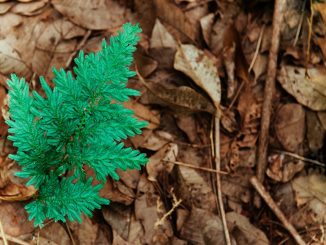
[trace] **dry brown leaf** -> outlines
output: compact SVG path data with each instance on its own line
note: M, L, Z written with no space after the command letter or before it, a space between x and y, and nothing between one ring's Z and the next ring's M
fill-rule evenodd
M26 211L24 208L24 204L20 202L4 202L0 203L0 219L4 229L4 232L9 235L16 237L33 231L34 227L32 222L28 221L28 216Z
M130 206L126 206L116 203L112 203L107 207L105 207L102 211L105 220L112 228L112 229L116 231L118 235L122 237L123 239L127 241L129 236L129 232L131 219L131 208Z
M160 118L158 113L151 110L147 107L135 101L129 101L124 103L124 106L129 109L133 110L135 112L135 116L139 119L143 121L146 121L150 124L145 128L152 129L156 129L160 124Z
M88 217L86 215L82 215L82 222L80 223L75 222L69 223L69 226L72 232L75 236L77 239L77 244L84 245L95 244L99 227L98 223L92 222L92 220Z
M152 35L150 41L150 48L170 48L176 50L178 45L177 44L176 40L174 38L159 20L160 19L156 19L154 29L153 27Z
M212 13L209 14L205 16L200 19L200 23L202 31L203 37L207 45L210 46L211 40L212 24L213 26L214 16L216 16Z
M112 201L113 202L121 203L125 205L129 205L134 201L135 197L135 195L133 191L129 188L120 182L114 182L114 181L110 179L109 178L103 187L100 191L100 196L108 199Z
M197 23L197 19L190 15L187 16L184 12L173 3L171 1L167 0L154 0L155 6L158 11L157 12L158 17L169 24L176 28L179 31L187 36L192 40L194 41L198 39L199 35L199 23ZM201 15L204 16L205 14Z
M156 70L158 66L158 62L155 60L140 52L136 52L134 55L134 61L137 67L138 72L145 78L149 76L151 74Z
M307 69L299 67L294 66L282 65L280 73L278 75L278 79L284 89L290 94L295 97L297 101L303 105L308 107L313 110L319 111L326 110L326 85L323 83L326 79L326 69L322 68L315 68ZM307 76L305 75L307 71Z
M215 196L210 186L204 178L195 170L191 168L180 166L178 166L178 174L177 183L175 187L178 195L184 201L182 202L186 204L190 207L195 207L207 210L214 211L216 208Z
M38 1L35 1L27 3L17 3L11 10L11 12L22 15L29 16L37 15L44 11L44 7L46 7L48 2L48 0L42 0Z
M156 191L152 183L143 175L140 180L138 187L137 197L135 201L135 213L137 220L140 220L144 228L145 233L143 237L144 240L143 243L151 244L156 243L163 244L167 244L173 235L172 227L168 220L161 221L163 224L156 226L156 222L160 220L166 212L164 205L159 195Z
M1 3L0 6L0 15L2 15L8 12L15 4L15 3L11 1L12 2L5 3Z
M52 0L51 2L56 10L73 22L78 25L91 30L99 30L110 29L115 28L120 26L126 22L125 13L126 15L126 10L121 6L117 3L113 1L99 0L96 1L92 0L86 0L82 1L76 0Z
M192 208L189 218L186 221L180 232L180 237L185 240L192 244L198 244L202 245L207 244L216 244L223 245L225 244L224 239L222 223L219 217L210 211L197 208Z
M289 103L282 106L277 112L276 117L274 123L275 132L277 137L279 141L285 149L292 152L296 152L298 150L304 139L305 129L305 112L303 108L300 104L293 103Z
M318 112L317 114L320 122L324 129L325 131L326 129L326 112L321 111L323 112Z
M302 224L304 226L313 224L315 225L320 224L324 224L326 220L326 176L319 174L313 174L306 176L301 176L293 180L292 183L293 190L295 191L295 196L296 202L299 208L296 218L300 217L302 222L298 222L296 225Z
M157 181L157 178L160 173L164 171L169 174L172 170L174 166L174 164L166 161L176 161L176 158L178 154L178 145L173 143L169 143L163 147L153 155L150 157L148 163L147 162L146 168L148 175L148 180L153 181Z
M197 140L198 140L197 124L195 119L194 116L195 115L184 115L178 114L174 117L176 117L178 127L184 132L185 132L190 142L193 143Z
M29 186L27 187L24 185L20 185L12 183L8 183L6 186L1 189L0 190L0 200L7 201L20 201L27 200L31 198L35 195L37 191L33 186Z
M294 159L292 158L285 157L284 155L280 154L274 154L270 156L269 156L268 160L269 164L266 173L270 178L276 181L282 182L284 183L289 181L298 173L303 169L305 165L303 161Z
M306 118L307 130L306 135L308 142L309 147L311 151L316 152L323 147L324 143L325 135L325 130L318 117L317 113L309 110L306 110Z
M120 180L128 187L134 189L136 189L140 177L140 173L139 170L133 169L129 169L125 171L118 169L116 171L119 176L120 176Z
M137 20L140 24L141 28L142 28L143 32L149 36L152 31L155 21L156 15L155 11L152 10L155 8L154 3L152 0L151 1L145 0L135 0L134 3L135 7L135 11L137 14Z
M174 68L181 71L187 75L200 87L208 94L214 103L215 107L218 108L221 98L221 87L220 80L215 62L212 56L209 56L201 50L192 45L180 45L177 52L175 56Z
M226 219L229 225L230 223L231 225L231 232L235 239L237 243L237 245L248 245L246 244L255 245L261 245L266 244L264 245L270 244L266 236L262 231L258 229L253 225L250 222L247 217L244 216L235 212L231 212L226 214Z
M168 143L173 141L173 136L170 134L164 131L155 131L144 129L142 135L136 136L131 139L131 141L135 147L136 148L140 147L154 151L158 150Z
M39 234L43 239L45 242L50 242L50 244L70 245L71 243L69 236L65 229L60 223L56 222L53 222L45 226L41 229ZM43 244L47 244L49 243L45 243Z
M203 111L208 112L213 114L215 110L211 102L195 90L189 87L183 86L171 89L167 88L160 84L151 83L147 85L149 91L149 95L148 93L150 103L157 104L164 106L168 106L172 109L181 112L185 113Z

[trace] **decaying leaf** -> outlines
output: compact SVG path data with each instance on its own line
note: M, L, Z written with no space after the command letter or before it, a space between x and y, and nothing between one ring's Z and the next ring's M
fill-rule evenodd
M59 244L66 245L70 245L71 243L69 236L67 232L63 226L59 223L57 223L53 222L41 229L39 235L41 239L39 240L44 242L44 244L59 245ZM42 244L41 241L40 244Z
M200 19L200 23L204 39L207 45L210 46L211 38L212 27L215 15L212 13L209 14L205 16Z
M98 223L94 223L88 216L84 215L82 215L82 222L80 223L75 222L69 223L69 226L72 232L77 238L77 243L82 245L95 244L96 239L99 228L99 224Z
M266 236L262 231L258 229L253 225L250 222L247 217L244 216L235 212L231 212L226 214L226 217L228 224L231 224L231 232L235 239L238 245L245 245L249 244L254 245L258 245L269 244L269 242Z
M219 217L210 211L202 209L196 208L192 208L190 214L189 218L185 222L185 223L181 230L180 234L182 238L186 240L192 244L198 244L202 245L207 244L218 244L222 245L225 244L224 239L222 223Z
M277 112L274 124L276 136L285 149L292 152L296 152L299 148L304 139L305 131L305 112L303 108L300 104L293 103L289 103L282 106Z
M143 243L151 244L156 243L166 244L173 235L173 231L171 225L168 220L164 220L162 225L155 225L157 221L161 219L166 212L164 205L153 185L145 176L142 176L139 183L137 197L135 201L135 212L137 220L140 220L144 228L145 232L143 239L144 239Z
M301 176L293 180L292 183L293 190L295 191L295 196L296 202L299 208L297 216L301 218L299 222L295 224L304 226L314 224L324 224L326 220L326 176L319 174L312 174L307 176Z
M160 172L164 171L170 174L173 168L174 164L169 161L175 161L178 154L178 145L173 143L169 143L163 147L153 155L150 157L148 162L146 166L146 168L148 175L148 180L153 181L157 181L157 178Z
M156 18L155 25L153 28L152 35L150 41L150 48L170 48L176 50L177 48L177 43L175 39L174 38L164 26L160 21L161 20L157 19Z
M199 49L192 45L181 45L178 50L176 54L175 59L174 68L183 72L187 75L192 78L194 82L206 92L210 97L214 103L215 107L219 106L221 98L221 87L220 80L216 66L213 57L209 56Z
M322 148L324 144L325 134L325 130L322 124L318 118L317 114L318 113L307 110L306 113L307 133L307 138L309 147L311 151L315 152Z
M58 11L63 15L76 24L85 28L93 30L100 30L109 29L120 26L125 22L125 17L126 11L124 8L114 1L98 0L97 1L91 0L80 1L76 0L52 0L51 2Z
M129 206L125 206L121 204L115 203L111 203L109 207L104 208L102 211L105 220L112 228L112 229L116 231L118 235L122 237L123 239L127 241L129 236L129 232L131 219L131 207Z
M326 110L326 86L324 82L326 79L326 69L322 68L313 68L307 69L294 66L282 65L280 72L278 75L278 80L284 89L290 94L295 97L297 101L303 105L308 107L313 110L319 111Z
M195 207L207 210L214 211L216 208L215 196L211 188L202 176L195 170L191 168L180 166L178 166L178 177L177 182L176 191L178 195L184 202L182 202L186 204L190 207Z

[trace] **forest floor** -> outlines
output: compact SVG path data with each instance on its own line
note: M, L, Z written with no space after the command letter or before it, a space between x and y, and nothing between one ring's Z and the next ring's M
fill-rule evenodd
M326 244L326 184L325 169L326 89L326 4L322 1L274 0L86 0L43 0L35 1L23 0L11 1L1 0L0 6L0 191L0 244L177 244ZM108 180L100 194L111 200L111 204L94 213L94 218L83 217L83 223L57 223L49 220L43 229L36 229L28 219L24 206L35 193L35 189L24 185L22 180L13 175L20 167L7 156L17 151L7 139L8 129L4 121L8 116L8 88L6 81L11 73L24 77L34 89L40 90L38 76L43 75L52 86L52 67L71 69L78 50L96 53L101 47L101 41L116 33L125 22L139 23L143 31L132 68L138 74L129 81L130 87L140 90L142 95L125 104L129 108L133 109L137 117L150 123L142 134L130 139L125 143L148 154L149 162L140 172L136 170L119 171L120 181Z

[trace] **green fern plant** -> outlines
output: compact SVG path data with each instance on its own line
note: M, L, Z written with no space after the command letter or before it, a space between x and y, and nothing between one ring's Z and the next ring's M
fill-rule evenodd
M116 180L120 179L115 169L138 169L147 162L146 156L138 151L125 147L121 140L141 133L141 128L145 127L148 123L136 119L133 115L133 111L125 108L122 104L132 96L138 96L140 92L126 87L128 79L136 74L129 69L133 59L132 55L139 40L138 34L141 30L138 25L128 23L123 26L123 31L116 36L110 38L110 46L103 40L102 48L99 52L86 55L81 51L75 60L74 75L69 71L53 69L55 86L52 90L42 76L40 82L45 93L45 98L35 91L30 92L28 84L22 79L13 74L8 82L9 88L9 107L10 119L5 122L9 125L9 138L18 149L16 155L10 155L23 169L15 175L29 179L26 185L34 185L38 191L35 200L26 205L30 220L34 219L35 226L42 226L46 218L65 222L67 218L71 221L81 221L81 213L91 216L94 209L109 204L109 200L99 196L99 192L109 175ZM91 168L100 184L92 185L93 179L85 173L85 166Z

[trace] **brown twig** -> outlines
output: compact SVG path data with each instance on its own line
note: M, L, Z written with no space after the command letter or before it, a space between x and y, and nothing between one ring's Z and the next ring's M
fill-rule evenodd
M265 201L267 204L278 218L293 237L298 244L300 245L304 245L306 244L299 234L293 226L287 219L283 213L274 201L270 195L265 189L264 187L255 176L250 179L251 184L253 185L256 190Z
M4 243L4 245L8 245L7 237L6 237L3 227L1 220L0 222L0 226L1 236Z
M274 6L273 24L272 37L272 41L269 56L268 68L265 86L264 95L264 101L262 111L261 126L261 130L259 140L258 152L257 165L257 172L256 174L259 181L263 182L267 165L267 154L269 131L270 121L272 106L272 101L275 89L275 80L277 68L277 57L279 48L280 38L280 34L283 17L283 12L285 8L286 1L282 0L276 0ZM255 206L260 207L260 197L256 194L254 201Z
M216 177L217 193L218 203L221 219L223 227L225 241L227 245L231 245L231 241L230 236L228 229L227 224L224 207L222 196L221 183L220 173L221 169L220 156L220 116L217 112L214 118L215 122L215 143L214 141L215 158L216 172L217 170Z
M182 162L178 161L175 161L163 160L163 162L167 162L182 166L186 167L200 170L208 172L217 173L226 175L229 174L228 172L224 171L218 171L214 169L204 167L196 166Z

